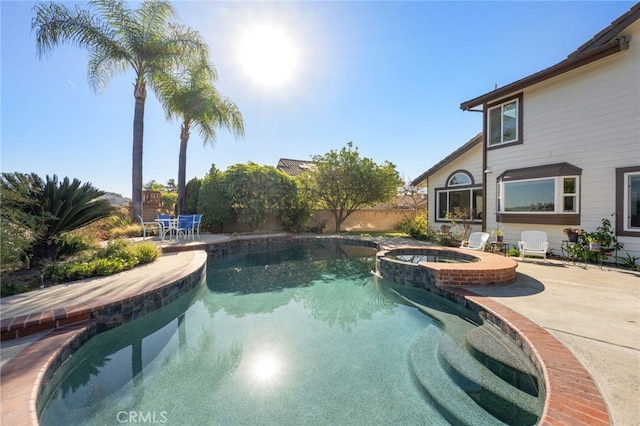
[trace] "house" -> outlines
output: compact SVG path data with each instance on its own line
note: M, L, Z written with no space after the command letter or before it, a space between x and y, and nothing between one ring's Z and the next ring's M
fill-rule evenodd
M503 228L505 241L513 243L519 239L520 232L533 229L547 232L550 249L558 253L565 237L563 229L569 227L582 228L589 232L595 230L603 219L610 219L624 250L620 255L639 256L640 249L640 2L562 61L541 71L462 103L461 110L482 112L483 120L482 140L478 148L464 146L424 174L430 188L429 205L436 206L436 212L430 213L437 224L445 208L450 209L457 204L475 208L474 221L484 229ZM457 189L478 192L474 206L461 197ZM469 185L456 187L455 173L466 173ZM424 185L424 179L417 178L413 184Z
M484 229L484 216L483 187L484 178L481 160L483 135L481 132L459 148L412 181L412 185L421 188L425 187L429 189L427 193L427 203L430 207L427 212L429 225L436 227L451 223L447 213L454 212L456 208L463 209L468 215L468 219L473 223L472 227L478 230Z
M291 159L281 158L278 162L276 169L285 173L291 176L297 176L301 174L306 170L313 166L313 161L306 161Z

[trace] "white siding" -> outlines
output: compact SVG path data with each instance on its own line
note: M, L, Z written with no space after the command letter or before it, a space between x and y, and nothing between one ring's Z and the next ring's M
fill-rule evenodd
M436 189L445 187L447 179L454 171L461 170L469 172L473 177L475 185L482 185L483 181L482 158L482 145L478 144L455 159L445 167L435 172L429 177L428 202L428 222L431 227L438 230L444 222L436 222L436 217L437 213L436 209L437 203L436 198ZM480 225L474 225L474 231L480 230Z
M496 227L496 179L504 170L564 162L570 163L583 169L580 195L581 227L588 231L593 231L605 217L615 222L611 215L615 210L615 168L640 165L640 22L636 22L623 33L632 34L629 49L539 84L527 88L523 93L523 144L487 151L488 167L494 172L487 175L487 228ZM522 230L534 228L548 232L551 249L558 254L561 241L566 238L562 232L563 226L505 224L505 241L516 242ZM619 237L619 241L624 244L625 250L636 256L640 254L640 237Z

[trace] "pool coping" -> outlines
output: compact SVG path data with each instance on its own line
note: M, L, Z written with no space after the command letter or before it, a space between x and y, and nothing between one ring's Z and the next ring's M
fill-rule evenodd
M524 351L528 353L543 375L546 394L540 425L569 425L573 424L608 425L612 423L606 402L592 376L569 349L551 334L524 316L489 298L475 294L467 289L443 286L437 289L444 296L473 310L500 328L507 335L521 344ZM37 412L37 399L59 365L78 347L97 332L101 325L95 318L53 330L26 348L17 356L2 366L0 373L1 404L0 411L0 422L4 424L29 424L38 425ZM335 236L309 237L299 237L292 235L250 236L188 247L171 247L165 252L206 249L209 255L226 255L233 245L244 248L275 241L296 244L305 239L328 239L370 246L383 250L393 247L378 239ZM155 291L167 286L159 276L159 283ZM202 267L207 263L205 255ZM417 247L425 247L416 242ZM119 299L112 303L123 302Z

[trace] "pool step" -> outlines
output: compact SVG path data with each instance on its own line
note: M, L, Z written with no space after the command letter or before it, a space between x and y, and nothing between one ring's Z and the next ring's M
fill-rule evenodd
M490 323L486 323L467 332L466 341L472 355L481 363L491 370L496 375L517 388L533 396L538 396L540 391L539 375L531 361L527 359L523 359L524 355L512 340Z
M477 404L462 387L458 386L448 375L442 367L440 361L439 349L442 333L436 326L430 325L413 340L409 350L409 359L415 377L446 420L452 424L463 425L468 424L489 426L494 425L505 425L503 423ZM466 421L463 419L473 419L470 421Z
M511 425L532 425L538 423L542 400L514 386L495 374L447 335L443 334L439 342L438 351L442 367L447 373L475 402L501 421Z

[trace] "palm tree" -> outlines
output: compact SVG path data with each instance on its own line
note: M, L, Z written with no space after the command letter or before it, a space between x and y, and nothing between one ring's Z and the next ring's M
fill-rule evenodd
M244 135L244 126L242 116L237 106L227 98L220 95L213 84L217 79L215 68L208 62L204 56L199 56L186 63L186 68L167 74L157 76L157 92L169 119L179 117L181 121L180 142L178 172L178 194L177 211L179 215L185 211L186 199L186 165L187 149L191 128L197 128L205 143L213 144L216 138L216 128L221 127L231 131L236 137Z
M169 22L175 15L175 11L168 1L145 1L136 9L129 9L124 1L114 0L94 0L89 2L89 11L78 6L72 9L64 5L55 3L37 4L34 8L36 15L32 21L32 30L36 30L38 55L41 57L59 45L70 44L89 50L88 77L90 85L97 91L103 90L113 75L131 69L135 72L134 93L135 103L133 127L132 174L132 219L142 214L142 204L143 124L147 82L153 89L153 76L158 72L177 63L192 50L206 55L207 49L197 32L174 25Z

